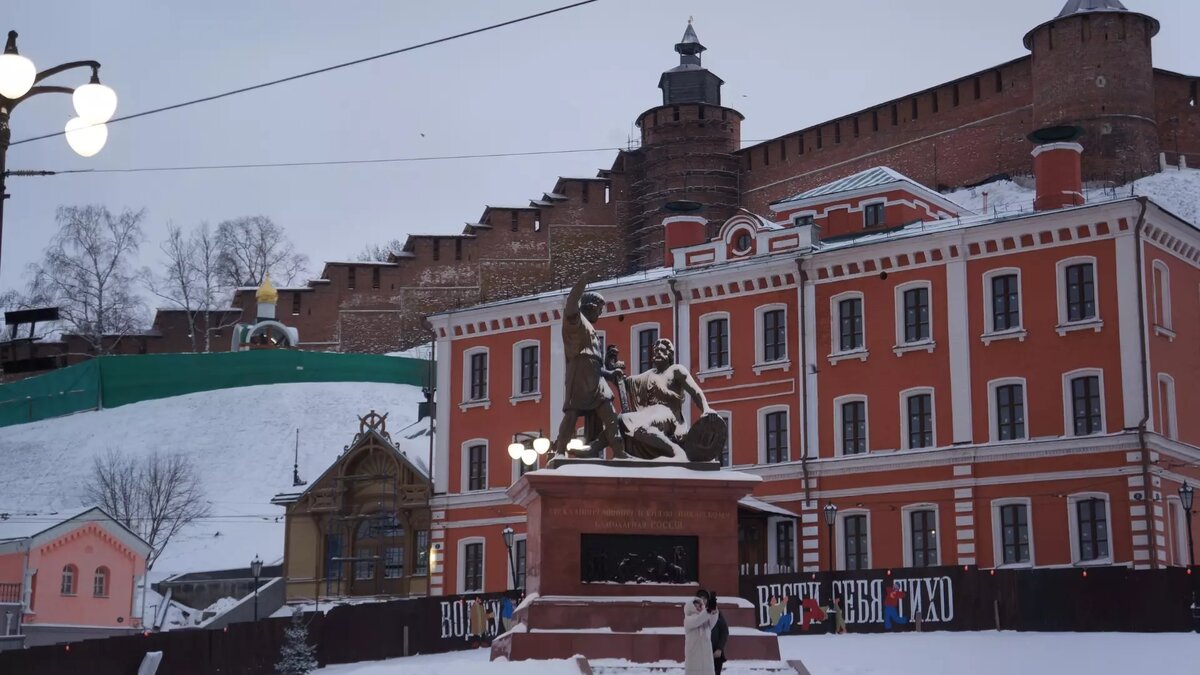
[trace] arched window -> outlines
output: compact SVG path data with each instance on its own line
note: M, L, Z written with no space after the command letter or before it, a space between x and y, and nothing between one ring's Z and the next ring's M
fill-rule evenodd
M107 597L109 593L109 571L107 567L101 566L96 569L94 574L93 593L94 597Z
M360 522L356 530L355 543L356 557L360 558L355 564L355 580L374 580L377 576L378 566L376 560L382 560L383 579L393 579L402 577L404 573L406 532L403 524L395 514L385 514L381 513Z
M61 583L61 595L75 595L76 591L76 580L78 575L77 568L73 565L69 564L63 567Z

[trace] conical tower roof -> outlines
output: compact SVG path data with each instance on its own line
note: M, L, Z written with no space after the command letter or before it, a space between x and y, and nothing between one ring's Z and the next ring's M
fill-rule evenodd
M278 298L278 293L269 279L269 275L265 275L263 280L256 292L256 301L259 303L269 303L273 304L277 302Z
M1024 44L1026 48L1032 48L1033 34L1042 28L1056 21L1079 15L1106 13L1123 13L1148 19L1152 24L1150 31L1151 37L1159 32L1160 24L1156 19L1147 15L1129 10L1120 0L1068 0L1055 18L1040 24L1026 34L1024 38Z

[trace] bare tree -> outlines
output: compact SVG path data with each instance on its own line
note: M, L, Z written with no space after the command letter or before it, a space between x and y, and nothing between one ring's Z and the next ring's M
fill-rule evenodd
M373 262L390 262L393 255L397 255L403 252L404 243L400 239L394 238L383 244L368 244L357 254L356 259L360 261Z
M210 512L196 468L189 457L182 453L168 453L156 451L141 458L111 449L105 455L94 458L93 473L83 489L88 502L98 505L114 518L143 538L152 548L147 561L147 569L151 568L174 536L189 523L207 516Z
M211 340L213 333L236 323L237 315L230 315L228 322L221 311L228 303L224 301L230 291L221 281L219 272L220 257L214 237L206 223L201 223L186 235L178 225L167 225L168 236L160 246L165 258L162 274L157 275L145 268L142 274L149 291L185 313L193 352L199 351L202 344L204 353L211 351Z
M14 289L11 289L0 293L0 341L7 340L13 328L4 323L4 312L46 307L53 304L45 298L32 294L23 293ZM23 336L38 339L46 337L58 330L58 322L52 321L36 323L33 334Z
M46 250L42 263L29 266L32 274L30 294L58 307L63 328L83 338L93 353L102 354L111 350L122 336L138 330L143 321L143 305L132 287L136 275L132 263L145 237L141 227L144 211L125 210L115 215L103 206L60 207L56 214L59 230Z
M281 284L290 284L305 272L308 262L307 256L296 252L294 246L282 228L266 216L251 216L225 221L218 225L215 236L215 243L219 253L219 272L222 282L232 288L259 285L268 273Z

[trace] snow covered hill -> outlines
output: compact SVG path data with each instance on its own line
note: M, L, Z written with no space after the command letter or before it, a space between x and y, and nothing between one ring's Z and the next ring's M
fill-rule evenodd
M45 520L56 511L78 507L95 457L113 449L143 454L158 449L183 451L195 458L211 504L212 516L188 528L169 544L151 575L156 579L171 573L247 566L256 554L270 564L282 558L284 537L283 508L269 504L276 492L292 490L293 449L299 427L300 477L312 481L334 461L359 429L358 416L373 410L389 414L388 429L397 445L422 467L427 464L428 444L424 423L412 427L422 395L419 386L376 383L299 383L233 388L151 401L0 429L0 512L15 518Z

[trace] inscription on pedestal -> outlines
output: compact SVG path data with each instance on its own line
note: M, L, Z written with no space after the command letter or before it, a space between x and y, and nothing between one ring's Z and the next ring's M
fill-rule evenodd
M581 534L581 580L586 583L634 583L679 584L695 583L698 579L698 536L684 536L612 534Z
M549 518L576 520L589 523L591 527L602 530L633 531L686 531L692 529L694 522L721 518L725 513L716 510L678 509L659 509L623 507L551 506L548 510Z

